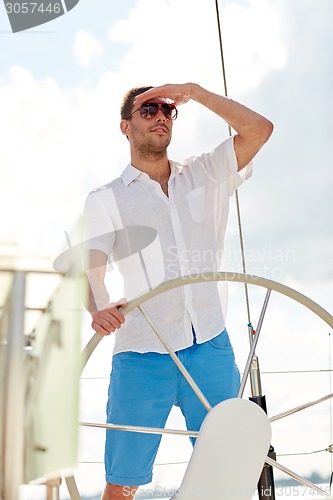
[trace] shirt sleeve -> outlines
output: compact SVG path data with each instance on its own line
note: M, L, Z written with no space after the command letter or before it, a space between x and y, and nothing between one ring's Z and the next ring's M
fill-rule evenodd
M85 241L84 245L86 249L94 249L102 251L108 256L109 256L115 240L115 231L113 223L109 213L106 207L95 192L91 192L88 196L85 203L84 210Z
M211 151L208 153L204 153L198 157L192 159L194 165L205 170L207 175L216 183L221 184L227 183L230 197L236 189L247 179L252 176L252 161L238 173L238 167L236 155L234 147L234 136L231 136L222 142Z

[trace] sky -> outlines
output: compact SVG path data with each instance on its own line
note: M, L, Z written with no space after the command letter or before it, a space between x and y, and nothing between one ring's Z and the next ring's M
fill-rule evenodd
M119 111L122 95L133 86L194 81L212 91L224 94L215 8L213 0L125 0L117 2L81 0L73 10L50 23L13 35L4 8L0 8L0 214L0 247L14 248L18 254L53 259L66 247L65 233L73 230L89 191L119 175L129 161L128 143L119 130ZM255 159L255 174L239 191L247 268L249 273L279 281L307 295L328 310L332 311L333 246L331 189L333 178L332 166L333 66L331 53L333 0L227 0L219 2L228 91L228 95L268 117L274 124L274 134ZM292 301L273 295L268 309L260 352L261 371L327 369L330 361L329 327ZM226 124L196 103L190 102L180 108L169 152L169 157L177 160L209 150L228 135ZM330 408L327 404L300 417L291 417L289 424L275 423L273 437L280 453L320 450L329 445ZM330 380L327 373L262 376L270 414L329 393ZM228 326L240 367L244 366L248 345L243 290L233 283L230 287ZM82 419L104 421L105 381L82 381ZM306 475L316 468L328 476L331 465L326 453L304 457L283 457L283 463ZM236 213L233 199L226 242L228 270L241 271ZM103 438L100 431L83 432L81 459L85 461L90 453L97 462L102 459ZM87 370L87 376L108 376L113 341L106 341ZM81 465L77 472L81 488L88 492L100 491L104 469L99 463L88 482L86 465ZM257 323L264 292L254 287L250 295L253 324ZM159 462L182 461L169 455L173 440L162 448ZM156 480L169 485L164 467L156 467ZM178 473L168 472L172 485L181 477L180 466L172 466ZM176 445L182 457L189 456L189 444ZM91 335L88 318L83 318L86 324L85 339ZM175 413L169 427L178 425L180 417Z

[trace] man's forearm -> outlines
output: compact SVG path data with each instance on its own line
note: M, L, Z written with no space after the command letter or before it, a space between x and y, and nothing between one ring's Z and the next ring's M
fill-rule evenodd
M190 94L191 98L209 109L225 120L239 135L246 134L250 132L259 129L262 134L266 134L268 138L272 130L272 125L270 121L258 113L233 100L209 91L197 84L192 83Z
M269 138L273 130L273 124L267 119L258 113L239 103L223 96L211 92L196 84L190 84L191 91L190 94L192 99L203 105L218 115L232 127L236 131L235 142L235 149L238 165L238 170L244 168L253 158Z
M106 305L109 303L109 295L104 283L102 284L91 283L88 277L89 284L88 282L88 298L86 307L90 314L93 316Z
M88 285L88 295L86 307L92 316L106 305L109 303L109 294L104 282L106 273L107 255L98 250L90 250L88 254L88 267L87 271Z

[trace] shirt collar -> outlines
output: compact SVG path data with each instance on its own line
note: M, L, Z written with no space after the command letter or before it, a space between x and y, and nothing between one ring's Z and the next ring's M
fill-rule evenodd
M132 165L130 164L129 163L123 172L122 171L121 178L123 182L126 187L133 181L141 174L143 174L143 173Z
M170 160L171 172L180 173L182 173L183 169L186 165L181 164L177 162Z
M141 171L129 163L127 166L120 176L125 186L128 187L130 183L140 176L145 176L143 177L149 178L148 174L145 174L147 173ZM177 162L170 160L171 174L172 175L179 173L179 175L182 171L185 165L183 165Z

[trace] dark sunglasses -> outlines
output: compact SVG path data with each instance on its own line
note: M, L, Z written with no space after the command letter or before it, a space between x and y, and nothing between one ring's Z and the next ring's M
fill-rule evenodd
M174 120L177 118L178 114L177 108L173 104L165 103L151 103L147 102L149 103L144 103L137 109L130 114L126 119L130 118L135 112L140 111L140 116L148 119L156 116L160 108L166 118Z

